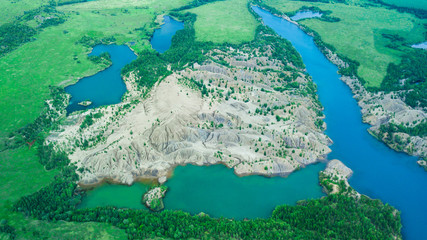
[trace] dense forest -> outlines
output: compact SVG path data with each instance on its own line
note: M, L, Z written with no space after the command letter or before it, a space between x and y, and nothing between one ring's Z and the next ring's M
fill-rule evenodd
M192 2L187 5L177 8L171 11L179 12L177 11L180 11L185 10L193 8L209 3L219 1L224 1L222 0L193 0Z
M9 52L15 49L24 43L34 40L33 36L38 32L33 28L21 23L7 23L0 26L0 57Z
M403 56L400 64L390 63L387 70L387 74L381 85L381 90L388 92L391 91L396 91L405 90L401 94L405 102L412 107L416 107L427 108L427 67L427 52L423 49L413 49Z
M15 21L1 25L0 26L0 57L14 50L23 44L27 42L35 40L35 35L46 27L58 25L65 22L66 19L63 13L56 10L55 5L52 1L49 5L42 6L36 9L24 12L24 14L18 17ZM39 26L33 27L29 27L28 22L35 19Z
M81 3L91 1L89 0L57 0L56 3L59 6L73 4L77 3ZM52 4L55 4L55 1L54 0L50 2L52 2Z

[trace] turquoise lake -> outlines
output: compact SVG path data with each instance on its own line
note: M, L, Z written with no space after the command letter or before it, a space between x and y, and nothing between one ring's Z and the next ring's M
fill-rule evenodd
M121 208L123 208L148 209L141 203L141 199L144 193L149 189L148 185L140 183L135 183L131 186L121 185L107 184L97 187L95 190L86 192L87 195L82 200L81 204L79 204L79 208L91 208L101 206L115 206Z
M107 51L111 57L112 65L104 70L94 75L80 79L77 83L66 87L65 91L71 95L71 98L69 104L66 109L68 114L76 111L99 107L100 106L120 103L122 97L127 90L125 85L121 77L121 69L128 64L137 58L137 57L127 45L96 45L88 56L98 56ZM159 52L162 53L170 48L172 38L177 31L184 28L184 24L168 16L164 16L164 23L161 27L155 31L151 40L152 47ZM89 100L93 103L87 107L77 104L84 101Z
M318 179L318 173L326 167L324 163L307 166L307 167L291 174L287 178L279 177L274 177L270 178L261 176L250 176L240 177L235 174L233 170L221 165L206 166L202 167L189 165L185 166L179 166L175 169L173 177L164 184L169 187L169 189L164 200L166 209L176 209L183 210L192 214L196 214L203 212L208 214L213 217L225 217L238 219L251 218L265 218L269 217L276 206L284 204L294 205L297 201L305 199L319 198L325 195L322 191Z
M335 143L331 146L332 152L327 158L332 159L339 159L353 170L354 174L349 181L352 187L361 193L373 198L377 198L395 207L401 211L403 228L402 232L405 239L425 239L427 235L427 173L420 167L416 163L417 158L401 153L396 152L374 138L368 132L369 125L363 123L360 109L348 86L338 78L341 76L337 74L337 67L327 60L314 43L313 38L305 33L294 24L273 15L268 12L257 7L252 8L261 17L264 23L284 38L290 41L302 57L308 72L318 87L318 94L321 102L325 109L324 113L326 117L327 128L326 133Z

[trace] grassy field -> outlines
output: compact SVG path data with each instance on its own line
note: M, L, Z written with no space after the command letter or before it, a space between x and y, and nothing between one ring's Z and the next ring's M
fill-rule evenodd
M0 152L0 173L1 171L0 180L0 206L4 206L9 205L23 196L36 191L45 186L54 179L52 178L58 173L55 171L45 171L43 166L38 161L34 149L28 150L27 146L17 149ZM5 208L0 208L0 218L5 217L2 211L5 211Z
M417 8L427 10L427 2L424 0L404 0L406 1L398 0L383 0L383 2L390 4L392 4L398 6L413 8Z
M25 218L21 215L15 213L10 216L14 219L8 224L16 228L17 239L47 239L70 240L80 239L84 240L101 239L105 240L110 239L128 239L125 231L112 226L108 224L91 222L85 223L63 222L65 221L49 222Z
M0 3L1 14L0 15L0 25L11 21L15 20L15 17L18 16L22 15L25 11L27 11L38 8L42 5L48 4L49 0L18 0L20 1L12 0L1 0Z
M58 171L45 171L43 166L38 163L34 149L29 150L26 146L18 149L5 151L0 153L0 219L6 219L10 225L14 227L17 231L17 239L126 239L126 233L122 230L118 229L106 224L92 223L73 223L63 222L49 223L36 220L30 218L26 218L21 214L12 212L11 207L14 201L25 195L30 194L49 184ZM0 239L3 239L1 233Z
M355 0L353 5L303 2L292 1L288 0L266 0L265 3L283 12L290 12L295 11L304 6L316 6L323 10L328 10L332 11L331 16L337 17L342 20L338 22L326 22L315 19L308 19L300 21L305 25L319 33L323 41L334 46L337 50L337 52L357 61L360 63L358 74L367 81L367 86L378 87L381 83L386 73L386 70L389 63L399 63L406 47L401 45L398 50L392 49L386 46L392 42L381 34L396 34L404 39L405 44L417 43L424 40L423 34L425 31L423 24L427 23L427 20L421 20L412 15L391 10L379 7L363 7L358 4L364 2Z
M197 40L202 41L211 41L217 43L222 43L226 42L231 43L238 43L250 41L254 38L255 30L258 23L256 21L247 8L247 0L228 0L208 4L191 10L189 11L198 15L195 23L196 35Z

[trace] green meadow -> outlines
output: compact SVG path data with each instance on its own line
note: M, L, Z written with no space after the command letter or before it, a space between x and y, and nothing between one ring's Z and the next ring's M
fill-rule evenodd
M9 225L13 226L17 231L17 239L126 239L126 233L122 230L118 229L106 224L94 223L44 222L25 217L19 213L15 213L11 211L12 204L21 197L32 193L49 184L57 173L55 170L50 171L46 171L42 165L38 162L34 149L29 150L26 146L17 149L0 152L0 185L0 219L7 220ZM0 239L7 239L2 237L0 233Z
M392 4L398 6L412 8L417 8L427 10L427 2L424 0L404 0L406 1L398 0L383 0L383 2L390 4Z
M337 52L360 63L358 70L359 76L366 80L367 86L374 87L379 87L386 74L386 70L389 63L394 63L398 64L408 45L424 41L425 27L422 25L427 23L427 20L422 20L408 13L400 13L397 11L379 7L365 5L366 2L362 1L354 0L351 5L336 3L303 2L286 0L266 0L264 3L285 13L290 13L299 9L303 6L314 6L326 11L332 11L331 16L342 19L338 22L328 22L317 19L305 19L300 22L317 32L325 43L329 44L335 47ZM391 48L386 45L392 44L390 39L386 38L383 34L394 34L404 39L396 49Z
M20 1L12 0L2 0L0 3L1 14L0 15L0 25L6 23L13 21L16 17L21 15L26 11L32 10L37 8L43 5L48 4L49 0L18 0Z
M222 43L226 42L235 44L250 41L254 38L256 27L258 23L251 13L247 10L247 0L229 0L225 1L221 1L208 4L189 10L191 12L197 15L197 19L195 23L196 37L197 41L211 41L215 43Z

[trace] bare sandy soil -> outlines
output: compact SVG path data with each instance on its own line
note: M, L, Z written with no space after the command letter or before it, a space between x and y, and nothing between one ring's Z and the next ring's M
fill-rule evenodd
M131 74L126 80L128 91L123 103L90 110L69 116L59 131L53 132L47 141L70 154L70 158L80 169L81 184L94 184L106 178L125 184L132 184L137 178L165 179L177 165L193 164L198 165L224 164L234 169L236 174L241 175L259 174L268 176L275 175L286 175L304 166L323 159L330 151L328 145L332 142L323 132L325 127L315 123L324 116L318 114L322 109L315 94L304 94L311 80L298 69L298 74L282 70L284 66L280 61L271 58L271 51L243 51L230 48L224 52L217 49L209 53L210 59L201 65L196 64L181 71L174 73L156 85L145 100L137 89L135 81L135 75ZM290 87L280 91L275 90L275 86L288 86L282 75L293 76L291 82L298 82L297 87ZM102 117L94 118L94 124L87 127L80 126L87 115L101 113ZM194 82L203 83L208 93L203 95ZM227 61L226 65L217 63L220 60Z

